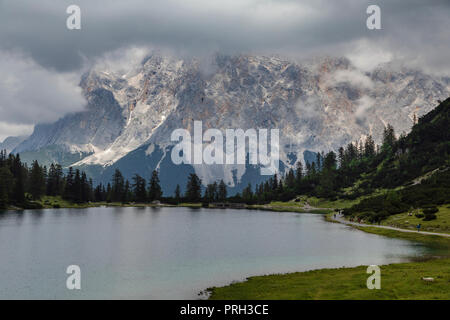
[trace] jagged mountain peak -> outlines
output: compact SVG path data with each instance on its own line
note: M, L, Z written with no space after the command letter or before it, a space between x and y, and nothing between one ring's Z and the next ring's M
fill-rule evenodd
M323 57L300 63L283 57L246 55L216 55L210 59L183 58L162 55L155 52L126 69L100 63L82 77L80 84L88 100L88 109L84 112L67 116L53 124L38 126L32 136L17 147L15 151L38 150L49 145L76 145L78 149L87 151L73 166L98 166L100 172L126 158L133 150L158 146L162 157L168 157L167 151L173 144L170 140L171 131L178 128L192 129L193 120L202 120L204 129L215 128L222 130L229 128L280 129L281 160L288 166L293 165L292 159L302 159L305 150L318 151L335 150L348 142L363 139L370 133L379 143L384 126L390 123L400 132L410 130L414 114L420 116L431 110L437 100L447 97L450 91L448 81L417 70L381 65L370 72L358 69L347 58ZM224 168L197 166L196 170L205 183L222 177L233 185L245 175L246 168L233 166ZM160 166L163 160L159 159L154 166Z

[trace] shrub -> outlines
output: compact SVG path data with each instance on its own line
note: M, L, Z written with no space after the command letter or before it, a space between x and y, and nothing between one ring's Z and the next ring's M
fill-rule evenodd
M415 216L416 218L420 218L419 219L424 217L424 214L420 213L416 213Z
M33 202L29 201L31 202L26 202L23 207L25 208L23 209L42 209L43 207L40 203L36 202Z
M376 220L379 221L386 219L390 214L387 211L383 210L379 212L377 216L378 219Z
M344 216L348 216L352 215L352 211L348 209L344 209L342 212Z
M372 211L367 211L369 212L364 212L359 215L359 218L368 220L372 222L373 218L374 219L376 215L376 213Z
M427 214L423 220L424 221L430 221L435 219L438 217L434 214Z
M428 207L430 208L425 208L423 211L424 214L427 215L431 215L437 213L439 210L435 207Z

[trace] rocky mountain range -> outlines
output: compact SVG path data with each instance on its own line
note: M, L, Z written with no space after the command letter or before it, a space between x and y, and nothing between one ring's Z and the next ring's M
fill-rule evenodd
M19 136L15 137L11 136L3 140L3 142L0 142L0 150L6 150L7 153L9 153L16 147L26 139L29 137L25 136Z
M379 144L384 127L390 122L398 133L409 132L415 116L419 117L433 109L438 101L450 97L450 78L433 76L424 72L390 64L380 65L370 72L358 69L348 59L329 57L300 62L273 56L217 55L207 66L199 59L183 59L159 54L155 52L127 70L108 69L101 65L95 66L83 76L80 83L87 100L85 111L67 115L53 123L36 125L33 134L16 146L13 151L29 162L35 158L45 164L56 162L84 169L97 182L108 182L117 167L129 178L136 173L148 178L153 169L159 169L164 194L172 194L178 182L183 188L189 173L196 172L205 184L223 178L234 193L238 192L250 182L257 183L267 178L260 175L258 167L253 165L174 165L170 156L174 143L169 140L173 130L183 128L192 132L194 120L202 121L204 130L211 128L220 129L280 129L280 171L312 157L312 152L334 150L352 141L364 140L370 133Z

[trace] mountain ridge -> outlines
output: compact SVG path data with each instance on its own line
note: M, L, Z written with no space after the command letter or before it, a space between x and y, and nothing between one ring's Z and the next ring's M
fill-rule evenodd
M154 169L168 157L167 149L174 145L170 140L170 133L178 127L192 131L192 120L202 120L205 128L241 128L245 130L251 128L280 128L280 159L285 166L290 167L298 160L305 161L304 152L311 151L335 150L350 141L364 140L369 133L379 142L385 126L390 123L400 132L409 132L415 114L419 117L432 109L436 100L449 95L450 89L447 81L416 70L406 69L395 70L388 65L380 66L371 72L359 70L346 58L321 58L307 65L276 57L242 55L234 56L217 55L207 70L197 61L150 54L141 63L123 71L113 71L95 67L83 76L80 84L88 100L87 110L76 114L68 115L52 124L38 125L31 136L14 149L15 153L29 152L27 160L33 157L33 152L53 145L58 146L59 157L67 152L79 155L75 162L64 164L84 168L99 167L94 176L94 181L104 181L109 178L102 172L109 172L108 167L128 159L130 153L145 146L148 150L157 148L163 151ZM231 188L247 182L242 180L247 167L234 165L226 167L192 166L205 183L223 178ZM149 159L145 152L140 154L142 167ZM173 190L163 190L169 194ZM57 156L52 161L58 161Z

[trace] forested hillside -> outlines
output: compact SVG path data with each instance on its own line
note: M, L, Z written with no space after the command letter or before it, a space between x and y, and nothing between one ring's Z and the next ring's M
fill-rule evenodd
M249 204L260 204L272 201L289 201L300 195L312 196L330 200L353 200L364 196L363 200L345 211L345 215L359 215L371 221L379 221L391 215L417 208L424 208L429 214L429 218L433 218L434 206L448 203L450 199L450 101L450 97L429 113L417 120L409 134L397 137L391 124L385 127L381 146L377 146L369 134L364 143L350 143L346 146L339 148L338 152L318 153L315 161L304 164L298 161L296 170L291 169L283 176L275 175L263 183L253 186L249 184L241 193L227 199L227 187L223 181L214 182L203 188L199 177L193 172L186 181L178 181L173 196L163 198L157 170L153 171L150 177L142 177L135 173L131 182L125 179L119 170L115 170L110 183L93 186L93 182L83 171L70 169L65 173L60 165L52 163L48 169L35 161L29 166L21 162L19 155L7 155L5 151L0 152L0 208L6 208L12 205L25 208L39 207L39 201L43 195L58 196L73 203L100 202L148 202L160 200L170 203L191 202L200 202L207 203L220 201L241 202ZM186 183L186 193L181 195L179 185Z
M367 179L372 187L387 187L391 188L405 186L402 189L388 192L384 194L363 200L358 204L345 211L346 215L358 215L371 221L379 221L390 215L423 207L424 219L429 220L434 219L437 211L435 206L450 203L450 100L449 98L432 111L420 119L407 136L403 136L390 147L386 146L379 159L375 161L370 169Z
M299 195L313 196L330 200L352 200L364 197L359 203L344 211L345 215L358 216L373 222L378 222L391 215L415 209L421 209L426 220L434 219L437 211L435 206L450 203L450 97L429 113L417 120L409 134L397 137L392 126L388 124L384 131L382 146L376 146L370 134L364 143L352 143L340 148L337 154L333 152L317 154L317 159L311 163L306 163L305 169L300 162L295 173L292 169L279 182L276 176L264 184L256 187L256 193L252 195L250 185L242 196L243 200L248 203L262 203L275 200L288 201Z

